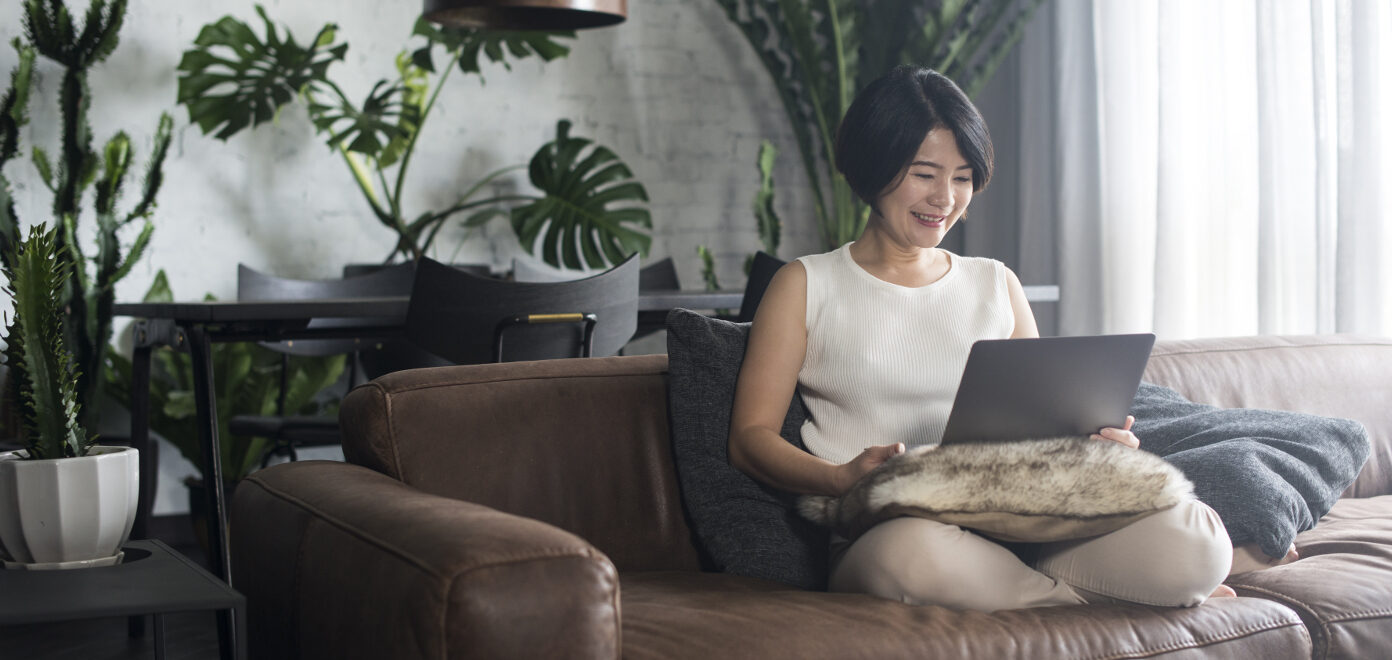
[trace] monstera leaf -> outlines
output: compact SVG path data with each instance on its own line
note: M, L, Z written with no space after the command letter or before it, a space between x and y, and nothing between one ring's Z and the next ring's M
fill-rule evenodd
M491 62L500 63L510 70L510 64L504 57L510 54L515 60L535 55L548 62L568 54L570 48L553 40L557 38L575 38L574 31L556 31L552 32L530 31L482 30L463 28L443 28L419 18L412 34L426 37L430 43L412 53L412 59L416 66L433 73L435 69L431 53L435 45L443 46L448 53L459 55L458 66L464 73L481 73L480 56L486 56Z
M544 197L511 211L511 221L522 245L534 253L536 240L544 233L540 247L542 258L551 266L579 269L585 266L601 269L618 263L636 251L646 255L652 238L639 228L652 228L650 213L637 205L649 201L644 187L633 179L633 173L612 151L589 140L569 136L570 122L562 119L557 126L557 139L543 146L532 158L529 168L531 184L545 193Z
M375 157L382 153L386 145L406 141L419 127L420 107L407 101L406 96L410 91L404 84L393 85L382 79L376 83L359 109L343 98L337 105L315 103L308 106L312 121L320 131L329 134L328 142L330 146L345 145L348 150Z
M308 47L300 47L288 32L281 38L261 5L255 9L263 20L266 36L263 42L247 24L228 16L204 27L197 37L194 48L185 52L179 64L178 102L188 107L190 118L207 134L217 130L215 138L226 139L243 129L273 119L280 107L315 85L332 86L325 76L331 63L343 59L348 44L331 45L335 38L336 25L326 24Z

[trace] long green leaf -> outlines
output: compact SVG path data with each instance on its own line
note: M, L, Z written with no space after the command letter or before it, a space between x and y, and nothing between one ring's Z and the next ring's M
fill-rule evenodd
M777 150L771 142L763 140L758 154L757 167L760 174L760 187L753 203L754 213L758 223L759 235L766 252L775 256L780 243L781 231L781 224L774 207L773 167L777 156Z
M29 236L10 256L5 290L14 302L14 320L7 332L7 362L16 373L23 410L28 458L50 459L85 455L92 441L78 423L77 376L71 357L64 344L62 292L69 266L58 243L58 230L36 226L30 228Z

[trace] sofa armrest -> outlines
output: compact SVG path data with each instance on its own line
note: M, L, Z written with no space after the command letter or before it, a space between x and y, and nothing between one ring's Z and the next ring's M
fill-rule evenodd
M254 474L237 486L231 510L233 585L247 597L251 658L387 658L556 657L617 658L619 654L619 589L616 571L608 558L580 538L552 526L468 502L426 494L370 469L338 462L310 461L277 465Z

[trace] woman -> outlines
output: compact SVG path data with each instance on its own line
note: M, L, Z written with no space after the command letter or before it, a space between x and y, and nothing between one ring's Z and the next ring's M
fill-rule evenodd
M984 121L964 93L947 78L931 70L902 65L871 84L855 99L837 131L835 164L872 212L860 239L829 253L802 258L781 268L768 287L754 320L732 410L729 456L734 467L771 486L790 492L841 495L866 473L909 446L939 443L971 343L981 339L1038 337L1038 329L1018 278L999 261L954 255L936 246L965 215L973 194L985 187L992 173L992 148ZM1169 606L1195 606L1211 595L1233 595L1220 584L1230 570L1232 546L1219 517L1205 505L1194 499L1109 534L1076 542L1043 545L1032 566L1001 545L957 527L910 516L879 523L854 542L833 538L830 589L861 592L910 603L989 611L1012 608L1119 600ZM810 455L781 440L778 431L795 389L799 384L810 415L801 435ZM1138 448L1129 417L1123 427L1100 429L1093 439Z

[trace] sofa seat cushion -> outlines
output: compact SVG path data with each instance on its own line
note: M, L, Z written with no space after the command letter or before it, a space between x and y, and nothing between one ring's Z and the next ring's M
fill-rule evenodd
M1227 581L1240 595L1267 598L1290 607L1300 615L1311 635L1315 658L1392 658L1392 502L1392 501L1392 496L1340 500L1316 527L1297 536L1296 544L1302 559L1290 564L1234 576Z
M1309 659L1309 640L1297 614L1274 602L1252 598L1218 599L1196 608L1164 608L1136 605L1097 605L1025 609L988 613L909 605L864 595L802 591L769 581L724 574L682 572L621 574L622 654L625 659L734 658L1063 658L1204 657Z

